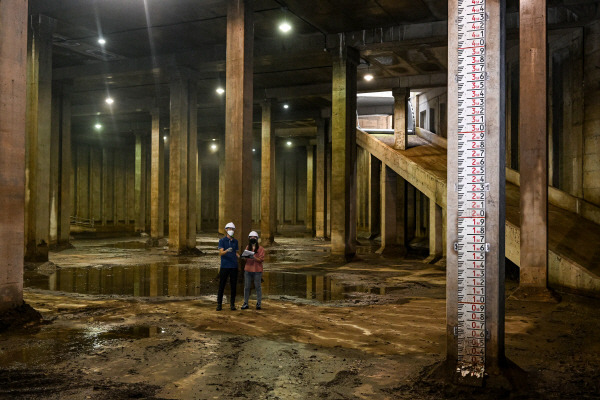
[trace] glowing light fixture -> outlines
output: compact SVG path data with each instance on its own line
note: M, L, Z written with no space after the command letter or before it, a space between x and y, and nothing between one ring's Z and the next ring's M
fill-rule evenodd
M364 79L367 81L371 81L375 78L374 77L371 73L366 73L368 74L364 75Z
M279 30L284 33L288 33L292 28L290 24L286 21L283 21L279 26Z
M284 104L283 107L285 109L289 109L289 105L288 104Z
M167 136L163 136L163 140L166 141L167 141Z
M254 148L253 147L252 152L256 152L256 149Z
M216 144L212 144L210 147L210 148L214 153L217 149L217 145Z
M220 87L216 89L216 93L220 95L224 94L225 92L225 90L221 87Z
M107 97L105 100L105 101L108 105L112 105L114 103L114 99L110 98L112 97Z
M105 39L101 37L101 38L98 39L98 43L101 45L102 45L106 44L106 40Z
M212 141L214 142L218 139L215 138L213 138Z
M100 130L102 127L103 126L99 123L96 123L94 126L96 130Z
M287 141L286 144L289 148L290 147L292 146L292 142L291 141Z

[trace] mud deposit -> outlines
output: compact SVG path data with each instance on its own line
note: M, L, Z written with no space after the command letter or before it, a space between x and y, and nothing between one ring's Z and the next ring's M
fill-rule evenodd
M43 315L45 323L0 333L0 398L5 399L344 399L498 399L600 399L600 318L598 311L600 301L564 294L560 304L548 304L508 301L506 317L506 355L528 375L528 385L512 390L490 389L458 389L431 378L427 372L445 357L445 267L423 264L414 253L406 259L383 258L371 252L376 246L362 246L361 260L343 266L324 262L328 253L326 244L301 237L280 238L265 266L263 310L215 311L217 262L215 234L198 238L198 248L206 254L198 257L171 257L161 248L148 248L133 238L75 241L75 248L50 255L55 267L27 266L25 301ZM509 281L507 294L516 287Z

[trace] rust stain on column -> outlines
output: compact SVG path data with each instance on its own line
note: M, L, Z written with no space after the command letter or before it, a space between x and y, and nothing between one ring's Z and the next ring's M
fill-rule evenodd
M0 47L0 126L0 207L0 312L22 304L23 297L23 266L25 226L25 158L26 114L27 102L26 98L27 48L27 1L0 1L0 36L2 43Z
M520 204L521 226L521 245L520 285L546 289L547 281L547 143L546 126L547 122L546 109L546 2L540 0L520 1L520 74L519 137L521 197Z
M252 191L252 136L253 86L253 0L228 0L227 29L226 84L225 158L225 182L224 186L225 206L224 217L227 222L232 221L237 225L236 234L242 247L247 241L247 237L251 229Z

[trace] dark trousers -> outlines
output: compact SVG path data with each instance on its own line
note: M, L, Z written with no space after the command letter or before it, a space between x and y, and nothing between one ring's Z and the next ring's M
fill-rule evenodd
M224 290L227 282L228 276L230 280L230 304L232 307L235 303L236 291L237 282L238 268L220 268L219 274L220 280L219 285L218 296L217 300L219 305L223 304L222 303Z

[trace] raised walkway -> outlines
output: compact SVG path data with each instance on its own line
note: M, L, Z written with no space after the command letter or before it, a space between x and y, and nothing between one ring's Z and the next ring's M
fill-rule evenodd
M600 298L600 225L588 220L577 214L550 204L548 208L548 241L549 283L551 287L570 290ZM392 148L394 135L370 134L357 129L357 144L384 163L408 182L445 209L446 205L447 171L447 149L435 145L415 135L409 135L408 149L403 151ZM519 203L520 189L517 185L507 182L506 187L506 257L516 264L520 266L520 212Z

